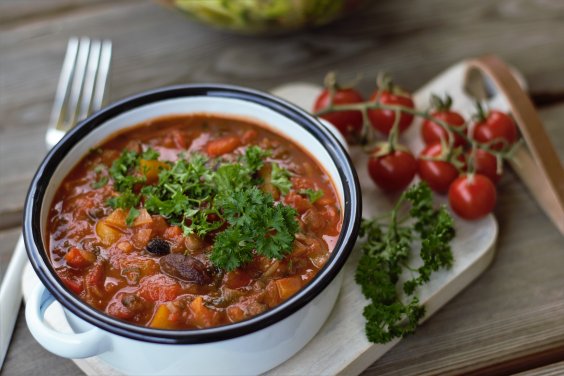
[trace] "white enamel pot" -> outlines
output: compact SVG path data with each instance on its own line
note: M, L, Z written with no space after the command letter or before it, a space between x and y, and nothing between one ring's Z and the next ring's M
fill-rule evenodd
M31 184L25 205L24 232L26 247L32 266L42 282L31 295L26 307L26 319L31 333L44 348L60 356L70 358L82 358L95 356L124 374L149 375L260 374L285 361L301 349L319 330L329 315L336 301L342 282L341 270L353 247L358 234L361 215L361 198L358 179L347 153L334 130L292 104L268 94L239 87L223 85L185 85L160 89L133 96L108 107L88 118L71 131L49 153L40 166ZM81 301L60 282L48 259L45 247L47 237L46 228L48 212L56 190L66 175L89 149L96 146L116 132L152 118L191 113L211 113L251 119L286 137L310 153L323 167L332 179L341 203L343 223L341 234L326 264L309 284L284 303L253 318L234 324L199 330L165 330L142 327L113 318ZM45 310L52 304L60 304L74 333L59 333L45 322Z

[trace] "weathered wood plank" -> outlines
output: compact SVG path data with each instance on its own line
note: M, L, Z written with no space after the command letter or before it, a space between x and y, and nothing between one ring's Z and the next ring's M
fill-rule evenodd
M515 375L522 376L558 376L564 374L564 362L559 362L543 367L537 368L517 374Z

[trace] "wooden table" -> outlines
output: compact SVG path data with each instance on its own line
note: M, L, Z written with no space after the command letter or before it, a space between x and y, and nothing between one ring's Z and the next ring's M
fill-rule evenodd
M325 28L284 37L266 38L241 37L211 30L149 1L127 0L4 0L0 6L0 272L4 271L20 231L21 210L27 186L44 152L44 134L67 41L70 36L81 35L110 38L114 44L111 98L116 99L147 89L176 83L217 82L240 84L264 90L291 81L321 82L326 71L336 70L345 78L352 79L359 72L365 77L360 86L367 94L372 87L372 78L381 70L390 72L407 88L413 90L450 65L464 58L495 52L522 72L528 81L530 90L560 156L564 156L564 4L556 1L480 0L468 2L400 0L383 1L356 15ZM497 374L525 371L529 374L564 373L564 239L542 213L515 175L509 170L498 185L501 193L495 213L500 225L496 259L484 274L423 325L416 334L406 339L368 369L365 374ZM45 375L73 375L82 373L71 361L59 358L43 350L30 335L21 313L2 376L38 373Z

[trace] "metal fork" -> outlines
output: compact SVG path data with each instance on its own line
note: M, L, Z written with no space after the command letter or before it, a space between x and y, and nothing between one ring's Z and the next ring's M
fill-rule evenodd
M107 89L111 57L112 45L107 39L102 41L83 37L69 40L58 84L51 116L51 120L45 138L48 149L52 148L63 136L66 132L91 113L101 108ZM22 291L21 279L23 274L23 270L27 259L22 235L20 236L0 287L0 371L4 362L20 306Z
M112 46L110 41L91 40L87 38L70 38L58 85L55 99L52 110L50 125L46 134L46 143L48 148L54 146L64 135L70 129L79 121L86 117L90 113L96 111L101 108L107 89L107 80L109 72Z

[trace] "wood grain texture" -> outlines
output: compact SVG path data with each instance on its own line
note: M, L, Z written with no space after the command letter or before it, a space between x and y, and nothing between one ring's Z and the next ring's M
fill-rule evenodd
M558 362L547 366L541 367L526 371L516 374L516 376L558 376L564 374L564 362Z
M176 83L197 82L225 82L266 89L291 81L320 83L327 70L336 70L347 80L362 72L366 76L359 87L368 94L372 87L372 79L379 70L387 70L409 89L417 88L448 66L464 58L494 52L520 70L526 77L532 93L564 93L564 2L540 0L477 0L470 2L404 0L380 2L354 16L324 28L284 37L268 38L248 38L218 32L185 20L183 16L164 9L147 0L3 0L0 8L0 229L18 225L27 185L44 153L44 133L68 37L74 35L111 38L115 47L111 94L114 100L145 89ZM497 257L489 270L421 327L415 335L407 338L366 371L366 375L387 374L451 374L475 371L502 373L504 368L514 371L541 364L514 362L539 353L556 353L543 362L555 362L558 355L564 360L564 339L563 329L564 240L546 219L515 175L510 172L500 181L501 198L495 213L501 227ZM80 373L72 362L49 355L30 336L21 318L2 375L40 374L51 375L72 375ZM564 104L542 109L541 117L560 157L564 159ZM0 231L0 260L2 269L15 244L18 230Z

